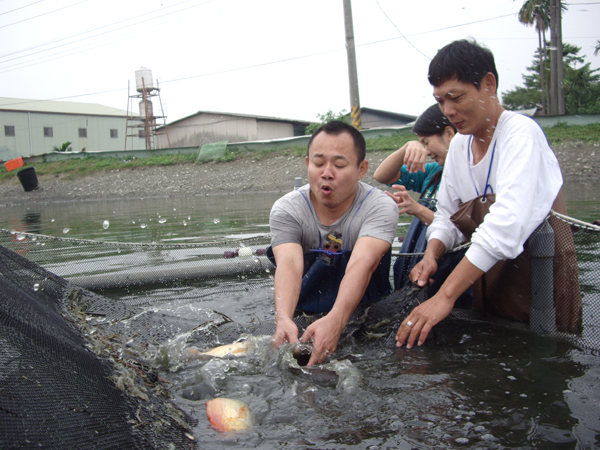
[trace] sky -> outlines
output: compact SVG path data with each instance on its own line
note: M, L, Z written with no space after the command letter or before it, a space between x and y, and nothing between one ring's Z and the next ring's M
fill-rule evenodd
M177 120L200 111L226 112L313 121L330 110L336 113L350 110L350 101L343 7L342 0L0 0L0 97L94 103L137 112L139 99L132 99L136 88L135 72L141 68L149 68L160 95L154 99L154 113L167 116L158 123ZM430 60L440 48L456 39L473 38L494 52L499 77L499 89L501 93L523 84L522 76L531 62L538 43L536 30L518 23L517 14L524 0L352 0L352 8L360 102L361 106L417 116L433 102L432 89L427 80L427 71ZM600 0L570 1L562 20L562 40L581 47L580 55L595 68L600 68L600 55L594 56L594 48L600 37Z

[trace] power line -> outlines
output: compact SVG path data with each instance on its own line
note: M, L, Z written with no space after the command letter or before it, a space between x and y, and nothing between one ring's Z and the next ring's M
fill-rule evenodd
M18 8L1 13L0 12L0 16L3 15L11 13L16 11L36 4L44 1L46 0L38 0L37 2L31 3L27 5L22 6Z
M90 1L88 0L82 0L80 2L62 7L55 10L50 11L34 16L15 22L1 26L0 25L0 29L4 28L20 23L25 22L29 20L43 16L72 7L85 2Z
M385 11L380 5L378 0L374 0L384 15L388 20L396 29L405 40L416 50L424 56L430 60L431 60L431 58L420 50L403 34L397 26L390 18Z

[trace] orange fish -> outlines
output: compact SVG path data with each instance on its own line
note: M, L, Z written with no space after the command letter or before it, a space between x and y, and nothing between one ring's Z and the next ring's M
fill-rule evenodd
M206 401L207 415L212 426L220 432L237 431L249 429L253 426L253 416L249 407L247 404L239 400L227 398L216 398L207 402Z
M200 351L194 347L190 347L184 350L183 357L188 360L205 359L212 357L224 358L232 356L235 357L246 355L253 345L251 341L247 340L236 342L225 345L213 348L205 352Z

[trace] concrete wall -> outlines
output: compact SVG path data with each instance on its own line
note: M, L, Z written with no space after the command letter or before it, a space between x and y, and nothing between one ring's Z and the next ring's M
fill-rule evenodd
M64 142L71 141L72 152L80 152L83 148L87 151L112 150L123 150L125 145L126 125L126 117L110 116L102 116L33 112L11 111L0 111L0 159L5 161L21 156L33 156L47 153L52 151L53 146L61 147ZM137 150L145 148L145 140L137 136L127 141L127 149ZM15 136L6 136L5 126L14 126ZM44 136L44 128L52 128L52 137ZM87 137L79 137L79 128L86 129ZM117 129L117 138L111 138L111 129Z
M600 114L587 114L585 115L575 115L553 116L534 116L533 118L540 126L544 127L551 127L559 123L566 123L569 125L585 125L595 123L600 123Z

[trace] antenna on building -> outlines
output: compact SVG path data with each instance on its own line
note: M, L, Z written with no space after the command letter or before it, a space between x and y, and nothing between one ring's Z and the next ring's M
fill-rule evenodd
M147 68L143 67L135 72L136 86L136 92L131 95L128 81L128 98L127 117L125 145L125 151L127 148L127 137L143 137L145 140L145 146L147 150L154 149L155 145L154 137L156 133L156 120L162 118L164 122L164 129L166 134L166 117L164 113L160 96L160 91L157 80L155 86L152 76L152 71ZM160 107L161 115L155 116L152 100L154 97L158 97ZM135 102L139 109L139 116L134 115L133 111ZM169 139L167 133L167 138L168 146L170 147Z

